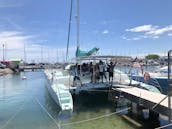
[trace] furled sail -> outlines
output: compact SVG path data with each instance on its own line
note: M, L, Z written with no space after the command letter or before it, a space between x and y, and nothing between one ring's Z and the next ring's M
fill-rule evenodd
M76 52L76 57L88 56L92 55L98 51L100 49L95 47L88 51L85 51L81 50L78 46Z

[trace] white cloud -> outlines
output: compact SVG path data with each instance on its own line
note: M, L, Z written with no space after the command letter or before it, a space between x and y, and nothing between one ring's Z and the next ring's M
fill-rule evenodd
M172 33L168 33L168 37L169 35L171 38L172 34Z
M108 34L110 32L107 30L105 30L101 33L104 34Z
M10 25L16 29L20 30L23 29L22 27L14 22L15 21L10 18L5 18Z
M134 38L131 39L133 40L140 40L142 38L138 37L134 37Z
M125 36L123 36L122 39L127 40L135 40L133 41L139 40L146 37L140 36L129 38Z
M42 52L43 58L43 62L53 62L53 63L57 61L57 49L58 51L58 55L59 61L63 61L65 60L66 52L66 47L62 48L58 48L51 46L41 45L42 41L39 42L41 43L33 43L33 40L34 36L29 36L25 35L21 32L15 31L3 31L5 32L0 32L0 52L3 48L3 43L5 46L5 59L18 58L24 59L24 45L25 47L26 57L26 61L29 62L40 62L41 60L41 50ZM69 49L69 53L70 57L74 57L76 46L74 47L70 47ZM2 51L0 54L0 57L2 57Z
M172 25L162 28L156 29L148 32L145 34L152 35L161 35L165 33L166 32L172 31Z
M4 49L3 48L3 43L5 47L5 55L6 59L15 58L23 58L24 49L24 45L28 46L30 45L28 45L31 40L34 37L32 36L25 35L21 32L15 31L2 31L4 32L0 32L0 50ZM0 53L1 58L2 57L2 53Z
M142 25L144 26L139 26L134 28L128 29L126 29L126 31L133 32L143 32L155 30L157 27L158 26L146 25Z
M5 8L14 7L18 7L23 5L23 2L16 0L0 0L0 8Z
M142 35L137 36L137 34L135 37L131 38L122 38L127 40L129 40L127 39L134 40L138 40L148 38L156 39L161 38L159 37L167 32L171 32L172 30L172 25L171 25L161 28L159 26L147 25L142 25L144 26L139 26L134 28L128 29L127 29L124 31L131 32L139 32L141 33L142 31ZM167 35L170 36L170 33Z
M131 40L125 36L120 37L125 40Z
M0 42L1 46L2 44L6 44L7 49L19 49L23 48L23 44L27 42L27 40L31 38L31 36L26 36L21 33L22 32L12 31L3 31L5 32L0 32L0 38L1 44Z
M101 25L105 25L114 24L112 23L116 22L118 21L111 20L103 20L105 21L101 21L100 23Z

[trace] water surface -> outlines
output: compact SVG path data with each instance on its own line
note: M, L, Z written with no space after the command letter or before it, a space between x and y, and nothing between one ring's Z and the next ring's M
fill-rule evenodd
M121 100L121 106L116 107L113 103L108 102L105 93L87 93L81 94L75 97L74 112L61 112L60 109L52 99L46 88L46 80L44 75L41 71L39 72L25 72L26 80L22 80L23 73L14 75L10 75L0 76L0 129L55 129L59 128L66 129L148 129L153 127L148 121L144 121L137 119L133 119L127 116L127 111L123 112L120 114L113 115L94 120L88 121L87 120L106 115L110 114L123 109L127 108L126 103ZM52 116L52 118L48 115L42 107L44 107L48 113ZM163 121L163 124L166 124L166 121ZM84 120L86 122L80 122Z

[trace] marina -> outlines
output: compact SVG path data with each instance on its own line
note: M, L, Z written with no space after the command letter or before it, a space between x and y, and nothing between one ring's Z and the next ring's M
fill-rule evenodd
M46 1L13 0L0 2L1 15L0 26L0 57L0 88L0 129L100 129L172 129L172 52L171 45L172 29L170 13L171 8L170 5L171 1L151 1L147 2L139 1L131 1L119 2L118 0L100 1L96 0L92 1L82 1L78 0L62 1Z
M80 124L84 124L83 128L90 126L84 123L87 123L97 121L98 123L102 120L117 116L125 119L121 126L127 126L127 128L139 129L154 128L160 128L164 126L171 128L171 99L170 95L164 95L158 87L150 84L142 81L134 80L130 77L131 65L127 66L123 65L123 61L124 57L108 56L94 56L87 57L80 57L78 61L79 63L73 64L75 63L61 65L56 68L52 65L38 71L37 70L21 71L14 74L9 74L1 76L1 88L2 93L1 98L2 112L6 112L6 107L4 104L7 96L7 102L10 95L8 96L6 89L8 90L7 80L17 79L16 83L20 83L24 86L18 88L16 84L11 82L21 93L12 95L14 98L17 97L16 101L21 101L16 103L12 98L12 104L7 108L11 109L10 107L17 104L21 105L21 107L16 109L12 114L7 117L6 114L2 115L1 122L2 127L0 129L4 129L17 126L17 128L23 128L20 122L15 122L15 119L22 119L19 117L23 110L28 110L26 101L32 105L34 100L33 110L41 111L45 116L39 120L42 124L43 119L48 119L52 128L76 128L80 128ZM95 112L98 108L102 108L102 104L108 104L108 113L88 117L84 119L78 119L74 121L69 121L79 115L74 114L81 105L85 105L83 113L89 109L94 107L94 104L100 104L100 107L95 107ZM109 71L106 71L102 77L97 78L97 68L101 66L104 61L108 62L110 60L115 60L118 62L118 66L113 67L113 75L111 79L107 76ZM168 68L171 69L171 64L170 60L171 56L171 51L169 51L169 57ZM40 125L34 119L36 129ZM44 97L46 93L49 97L48 102ZM149 121L154 122L144 125L144 121ZM40 94L40 87L45 91ZM112 128L113 120L112 123L108 123L110 128ZM49 105L49 101L52 101L53 106ZM13 92L19 92L14 90L9 89ZM32 84L33 78L36 82ZM97 124L93 126L97 129ZM113 127L117 128L119 127L114 125ZM88 105L92 106L87 109ZM129 62L133 61L129 58ZM107 64L107 68L111 66ZM170 77L170 73L168 73L168 77ZM43 125L43 129L47 126ZM36 86L38 82L39 87ZM22 101L18 98L24 99ZM29 118L32 119L34 115ZM36 104L38 107L35 109ZM85 61L89 61L86 64Z
M20 75L8 75L0 77L0 93L1 91L0 98L0 121L1 129L9 129L14 128L18 129L40 128L49 128L51 129L58 128L54 121L47 114L44 109L45 108L56 122L61 124L61 128L67 128L74 129L78 128L82 129L87 128L105 128L105 127L109 129L114 128L119 129L123 128L132 129L142 129L153 128L151 123L134 118L127 115L128 109L127 102L121 100L121 105L119 102L118 106L115 106L111 103L107 101L107 95L103 92L91 92L91 94L86 92L81 94L79 94L75 97L74 108L73 112L64 113L60 111L60 108L51 97L45 84L45 76L43 72L26 72L25 74L27 78L26 80L22 80ZM161 125L165 125L169 122L161 117L158 125L163 124ZM119 113L114 113L119 110ZM80 121L85 121L83 123ZM42 106L41 108L40 103Z

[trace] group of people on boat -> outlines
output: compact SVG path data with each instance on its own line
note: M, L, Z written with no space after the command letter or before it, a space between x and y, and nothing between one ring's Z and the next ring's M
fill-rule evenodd
M99 62L95 63L96 62L92 63L94 62L86 63L81 64L83 65L78 65L76 62L76 64L73 71L74 77L74 81L79 80L82 86L82 84L80 78L81 75L84 76L87 74L90 74L91 76L91 83L95 83L100 81L100 78L102 83L104 82L104 77L107 83L107 78L106 74L108 71L109 77L109 83L112 82L113 82L113 74L114 76L113 72L115 65L116 67L117 61L114 63L112 61L109 63L104 63L101 59Z
M112 81L113 81L113 77L114 73L113 73L115 65L116 67L117 62L113 63L112 60L109 65L108 63L106 64L102 61L100 59L98 67L99 73L100 78L103 84L103 78L105 78L107 82L106 72L110 73L109 74L109 82Z

